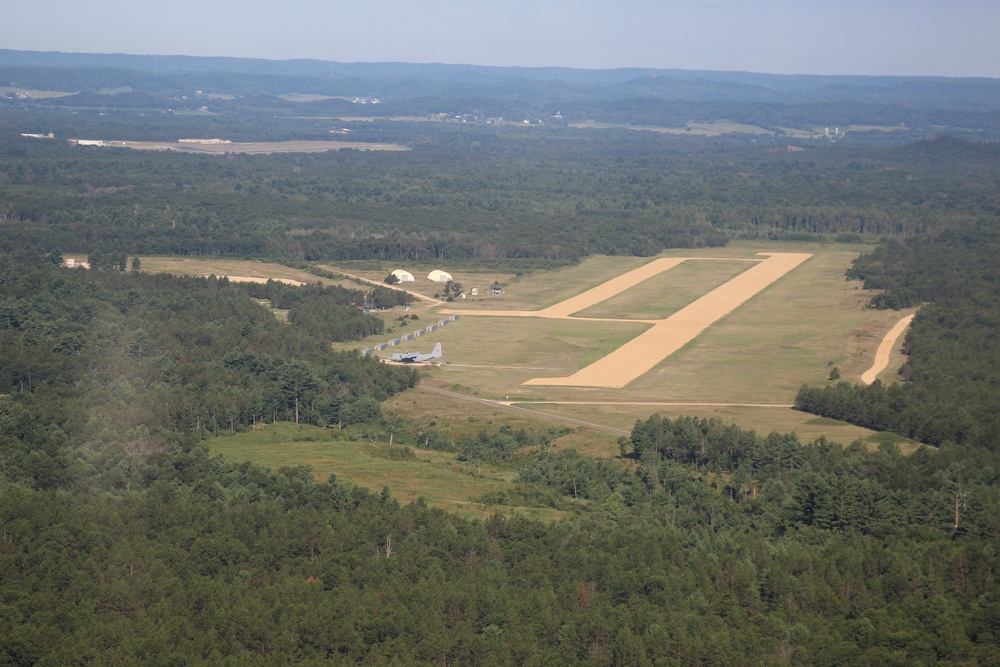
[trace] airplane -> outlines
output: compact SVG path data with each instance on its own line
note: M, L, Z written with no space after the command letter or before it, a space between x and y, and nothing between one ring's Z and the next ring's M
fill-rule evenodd
M418 363L441 357L442 353L441 343L437 343L430 354L422 354L418 352L395 353L388 356L389 361L404 363Z

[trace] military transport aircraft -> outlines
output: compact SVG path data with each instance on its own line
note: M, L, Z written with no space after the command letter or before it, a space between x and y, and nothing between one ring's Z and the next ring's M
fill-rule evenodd
M405 363L418 363L441 357L442 353L441 343L437 343L430 354L422 354L418 352L414 352L396 353L389 355L388 360L391 361Z

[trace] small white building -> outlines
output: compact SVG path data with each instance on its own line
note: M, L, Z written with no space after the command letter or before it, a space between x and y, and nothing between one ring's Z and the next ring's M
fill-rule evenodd
M409 272L402 269L396 269L391 272L391 275L395 276L400 282L409 282L414 281L414 276Z

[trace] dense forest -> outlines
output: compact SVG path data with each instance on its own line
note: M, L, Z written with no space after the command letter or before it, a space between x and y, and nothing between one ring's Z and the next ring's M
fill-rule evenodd
M998 145L940 139L888 149L811 147L798 151L742 139L674 138L627 131L541 130L531 138L510 129L482 129L410 123L412 150L404 153L341 151L322 154L206 156L146 153L120 148L73 147L60 142L10 136L0 167L0 242L6 248L26 246L80 253L199 254L303 260L384 259L448 259L573 261L592 253L650 256L665 248L721 245L731 238L856 241L939 230L969 217L995 219L1000 208L996 187ZM0 115L0 126L13 136L23 117ZM175 133L194 129L177 124Z
M279 284L245 285L214 278L188 278L113 270L73 270L57 267L52 256L18 260L14 255L0 255L0 346L0 391L32 404L67 394L99 404L67 403L64 418L71 423L89 409L109 413L94 422L95 438L129 439L139 428L152 440L161 440L161 432L205 433L239 429L278 419L317 424L354 423L377 411L380 400L417 383L413 370L386 366L350 353L332 353L329 341L356 339L382 330L384 320L362 312L364 293L317 285L299 288L295 301L283 295L292 288ZM288 310L288 323L280 322L253 297L277 297ZM116 411L128 404L125 415Z
M148 60L0 51L0 83L77 93L60 99L0 99L0 665L268 665L272 664L473 665L967 665L1000 663L1000 550L997 253L1000 249L1000 152L988 138L998 120L995 82L630 71L491 71L462 67L176 59ZM801 388L797 408L930 443L905 456L887 433L876 450L751 431L716 420L655 415L638 421L614 457L597 458L552 445L568 429L520 428L489 422L457 435L438 423L404 423L382 412L382 401L418 385L418 372L331 349L330 343L380 333L385 324L363 308L404 305L410 297L384 286L365 292L327 285L237 284L224 279L155 275L140 271L144 254L271 258L306 268L311 260L448 258L488 266L557 266L597 253L651 256L665 248L722 245L736 238L871 244L845 277L864 280L876 309L921 306L904 346L909 357L898 383ZM295 467L272 470L208 454L207 437L271 427L292 421L344 442L369 442L393 429L461 461L495 466L505 485L472 501L484 518L472 519L372 492ZM202 156L68 145L66 137L169 140L216 136L240 140L328 139L334 123L362 141L400 143L408 151ZM773 134L704 136L570 127L570 119L681 127L691 119L756 123ZM346 99L319 100L308 114L281 93L384 96L378 114L470 114L444 123L378 119L340 121L331 117L363 106ZM827 123L904 124L900 128L798 140L789 129ZM482 115L557 114L529 127L482 122ZM551 509L549 524L509 514L513 506ZM62 267L62 252L88 254L91 270ZM915 139L951 126L957 135ZM53 131L56 140L20 136Z

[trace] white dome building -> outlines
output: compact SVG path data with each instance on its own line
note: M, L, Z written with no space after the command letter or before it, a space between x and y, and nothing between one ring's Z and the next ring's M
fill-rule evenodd
M414 281L414 276L409 272L402 269L392 270L391 274L397 278L399 282L409 282Z
M444 271L435 269L428 274L428 280L439 282L446 283L453 280L452 276L448 273Z

